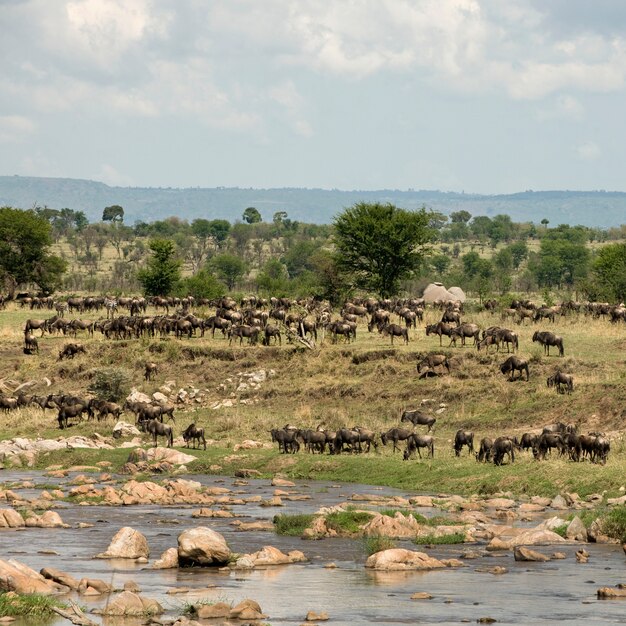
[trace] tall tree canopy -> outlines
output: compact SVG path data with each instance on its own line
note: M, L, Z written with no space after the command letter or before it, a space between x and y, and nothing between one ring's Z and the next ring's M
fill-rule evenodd
M33 283L37 284L42 291L49 293L55 290L59 284L66 265L62 259L49 253L51 242L51 226L46 218L31 210L26 211L9 207L1 207L0 212L0 277L12 298L18 286Z
M170 295L175 290L181 278L180 261L175 256L175 245L173 241L164 239L154 239L149 242L149 247L152 253L152 257L148 260L147 267L138 272L137 277L143 288L145 295L155 295L163 296Z
M435 236L429 225L430 215L426 210L408 211L390 204L370 203L361 202L345 210L334 219L336 255L336 262L341 270L353 276L355 286L377 293L382 297L388 297L398 293L401 281L411 277L420 265L428 246Z
M602 296L606 298L609 302L617 303L626 301L626 244L611 244L600 249L594 264L594 273L597 280L597 286L600 287Z
M119 205L112 205L107 207L103 210L102 221L122 222L124 217L124 209Z

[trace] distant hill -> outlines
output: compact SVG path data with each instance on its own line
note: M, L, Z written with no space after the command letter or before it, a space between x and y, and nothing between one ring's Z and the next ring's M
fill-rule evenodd
M626 222L626 193L598 191L530 191L505 195L484 195L422 190L355 190L351 191L297 188L255 189L249 188L160 188L114 187L90 180L12 176L0 176L0 206L28 208L36 205L85 211L90 221L100 221L104 207L117 204L125 209L125 223L131 224L137 221L153 221L175 215L190 221L196 218L239 220L246 207L255 206L268 222L276 211L286 211L291 219L314 223L329 223L337 212L359 201L389 202L409 210L425 206L446 214L463 209L474 215L508 214L515 222L530 221L538 223L546 217L552 226L565 223L601 227L616 226Z

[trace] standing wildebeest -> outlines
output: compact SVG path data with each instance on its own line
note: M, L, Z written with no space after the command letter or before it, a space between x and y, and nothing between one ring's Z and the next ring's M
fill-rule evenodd
M98 421L105 419L110 415L119 420L120 416L124 409L119 404L101 399L95 399L90 400L89 405L93 413L94 410L98 412Z
M460 456L461 451L463 446L467 446L470 454L472 454L474 451L473 441L474 435L472 431L466 431L461 429L456 432L454 443L454 448L455 456Z
M494 464L498 466L502 464L505 454L509 455L510 462L514 463L514 451L515 443L508 437L498 437L494 442L492 450L493 454Z
M420 425L424 425L428 426L428 432L430 432L436 422L436 418L428 415L418 410L403 410L400 420L402 422L410 422L414 424L414 426Z
M539 437L536 445L533 449L533 454L537 460L545 459L547 453L551 451L551 449L556 448L562 456L565 450L565 444L562 435L559 433L548 433L544 432Z
M476 343L476 347L479 352L484 346L488 354L489 348L492 345L496 347L496 353L499 349L499 347L496 335L489 334L484 337L480 341Z
M73 359L77 353L81 353L85 354L86 352L85 348L83 345L75 343L70 343L65 345L63 349L59 352L59 356L58 360L62 360L64 358L69 359Z
M144 424L145 432L152 434L153 437L154 447L157 447L157 436L165 436L167 443L167 447L173 447L173 431L172 427L152 418L151 420Z
M428 325L426 327L426 336L429 336L431 334L435 334L439 336L440 340L440 346L442 346L442 336L445 335L451 338L453 330L457 327L451 324L440 322L439 323Z
M300 447L297 437L298 431L294 429L281 428L283 429L272 429L270 432L272 442L278 442L279 452L284 453L296 453Z
M427 448L430 453L430 457L434 459L434 438L429 435L422 435L414 433L407 439L407 446L404 452L403 457L404 460L409 460L413 452L417 451L420 459L421 459L421 448Z
M186 447L189 448L190 441L193 442L193 448L196 449L196 440L199 446L201 442L204 446L204 450L206 450L206 441L204 433L204 428L197 428L194 422L183 431L182 436L186 443Z
M501 364L500 369L501 373L504 374L510 373L510 380L514 380L515 376L515 371L520 371L519 379L522 379L523 373L525 370L527 377L527 382L529 379L529 371L528 360L515 356L510 356Z
M27 354L33 354L34 352L39 353L39 346L37 338L34 337L32 333L28 331L29 332L25 332L24 339L24 352Z
M450 366L449 361L447 356L443 354L427 354L422 360L417 363L417 372L421 374L422 367L427 367L433 370L435 367L443 365L446 369L449 374L450 372Z
M511 330L505 328L501 328L496 331L496 339L499 352L501 342L502 343L506 343L507 349L507 354L510 350L510 346L512 346L512 352L515 353L515 349L519 349L519 342L517 333Z
M536 445L538 441L538 435L529 433L524 433L521 438L519 447L523 450L533 449Z
M446 310L441 318L441 322L448 323L455 323L457 326L460 325L460 312L455 310Z
M26 333L32 330L39 329L41 330L41 336L43 337L47 327L48 320L42 320L28 319L25 324L24 332Z
M479 462L489 462L491 459L493 444L493 440L485 436L480 442L479 450L476 454L476 460Z
M270 338L274 337L274 342L278 341L279 345L283 344L282 343L281 334L279 327L275 325L271 324L266 324L264 331L264 335L263 344L269 347L270 343Z
M67 428L69 418L74 418L78 417L80 419L83 413L87 413L88 417L93 417L93 412L88 402L83 402L85 403L66 404L60 405L57 418L60 429Z
M158 374L158 364L154 362L149 362L145 364L144 379L147 381L151 381L153 377Z
M396 324L388 324L379 326L379 333L381 333L385 336L391 336L391 345L393 345L394 337L402 337L407 345L409 341L408 328Z
M559 350L559 356L564 356L563 338L548 331L537 331L533 334L532 341L535 342L539 342L544 348L544 354L549 355L550 346L557 346Z
M242 345L244 337L248 339L249 344L256 344L260 330L258 327L256 327L245 325L240 325L231 327L228 332L229 340L229 345L231 345L234 337L239 337L240 341L240 345Z
M558 370L553 375L547 378L547 387L555 387L557 393L566 393L571 394L574 388L573 383L573 376L569 374L564 373Z
M397 449L400 449L397 445L398 441L404 441L408 439L413 433L413 431L408 429L394 427L381 434L381 440L382 444L386 446L388 441L393 441L393 452L395 453Z

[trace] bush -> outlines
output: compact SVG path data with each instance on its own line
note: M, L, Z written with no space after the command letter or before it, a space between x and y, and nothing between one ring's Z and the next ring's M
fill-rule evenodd
M453 533L441 536L429 535L414 538L413 542L417 545L438 545L459 544L465 542L465 533Z
M93 394L99 399L115 402L119 402L127 396L130 390L131 379L128 370L121 368L112 368L103 368L96 371L93 381L87 390Z
M622 543L626 543L626 507L622 506L611 510L603 517L601 519L602 528L605 534L613 538L618 540Z
M273 520L275 527L276 533L280 535L291 536L301 536L306 528L310 526L315 516L312 514L298 514L294 515L276 515Z
M355 533L359 532L361 526L369 521L373 517L372 513L361 511L345 510L347 511L339 511L329 514L326 519L327 528L337 531L335 532Z
M23 616L33 618L37 618L50 617L57 614L50 607L67 608L67 604L61 603L57 600L41 594L15 595L2 592L0 595L0 616Z
M366 553L369 555L388 549L392 549L396 547L396 542L392 538L385 536L377 535L379 536L374 536L368 537L364 539L364 545Z

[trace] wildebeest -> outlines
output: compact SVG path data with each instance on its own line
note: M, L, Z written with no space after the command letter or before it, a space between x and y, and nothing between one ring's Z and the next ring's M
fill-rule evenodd
M551 346L556 346L559 351L559 356L564 356L564 349L562 337L558 336L551 332L547 331L535 331L532 338L532 342L538 342L544 347L544 354L549 355L549 350Z
M37 338L33 336L32 332L25 332L24 337L24 352L28 354L33 354L34 352L39 353L39 346Z
M67 359L73 359L77 354L81 353L86 354L86 350L84 346L80 344L74 343L69 343L64 346L62 350L59 351L59 355L58 360Z
M119 404L101 399L97 399L93 398L89 403L92 412L97 411L98 413L98 420L106 419L111 414L115 419L119 419L123 409Z
M168 404L160 404L154 405L142 403L138 408L136 415L138 423L146 422L153 419L163 422L163 416L166 415L174 422L176 421L173 413L175 408L174 405Z
M428 426L428 432L431 431L436 421L436 418L418 410L403 410L400 420L402 422L412 422L415 426L420 425L424 425Z
M489 351L489 347L493 345L496 347L496 351L498 351L499 347L496 335L488 335L476 343L476 347L479 352L484 347L488 353Z
M404 460L409 460L412 454L416 451L421 460L421 448L426 448L429 452L431 458L434 458L434 438L429 435L421 435L414 432L407 440L407 446L404 452L403 457Z
M93 417L93 412L88 402L83 402L85 403L65 404L61 405L59 409L57 418L60 429L67 428L69 418L74 418L78 417L80 419L83 413L87 413L88 417Z
M38 320L32 319L28 319L25 324L24 333L26 334L32 330L39 329L41 330L41 336L43 337L47 327L48 320L44 320L40 319Z
M545 459L547 453L554 449L558 450L560 454L563 454L565 450L565 444L562 435L559 433L547 433L543 432L538 439L536 445L533 449L533 454L537 460Z
M445 335L451 337L453 331L456 327L454 325L442 322L438 322L438 323L425 326L426 337L431 334L435 334L439 336L440 340L440 346L442 346L442 336Z
M272 442L278 442L279 452L284 453L295 453L299 450L300 445L297 439L297 429L288 429L285 428L281 429L274 429L270 430L271 438Z
M510 350L510 346L512 346L512 352L515 353L515 349L519 349L519 342L517 333L505 328L500 328L496 333L496 338L498 350L500 349L500 344L505 343L507 347L507 354Z
M479 462L490 462L492 453L493 444L493 440L487 437L481 438L479 450L476 454L476 460Z
M460 456L461 451L463 446L467 446L470 454L474 452L474 448L473 443L474 433L471 431L467 431L460 428L456 433L453 447L454 447L455 456Z
M158 374L158 364L154 362L149 362L145 364L144 377L145 381L151 381L153 377Z
M356 340L356 330L357 324L340 321L335 321L330 323L329 322L327 329L331 334L333 343L336 343L339 335L343 336L348 344L352 339Z
M566 393L571 394L574 388L573 381L573 376L569 374L564 373L558 370L553 375L547 378L547 387L555 387L557 393Z
M154 447L157 447L157 440L158 436L165 436L167 443L167 447L173 447L173 430L171 426L163 424L163 423L155 419L151 419L146 423L144 425L145 432L152 434L153 437Z
M522 379L523 373L525 370L528 382L529 378L529 371L528 360L526 359L515 356L510 356L501 364L500 369L501 373L504 374L510 373L510 380L515 380L515 371L519 371L519 379Z
M204 446L204 450L206 450L206 441L204 433L204 428L200 428L196 427L195 423L192 423L183 431L182 436L186 444L186 447L189 448L189 443L193 441L193 448L196 449L196 440L199 446L201 442Z
M451 342L456 345L456 339L460 337L462 346L465 346L466 338L470 337L474 337L474 345L477 345L480 339L480 329L476 324L470 323L464 323L451 330L450 334Z
M408 439L413 433L413 431L408 429L394 427L381 434L381 441L383 445L387 445L388 440L393 442L393 452L400 448L397 445L398 441L404 441Z
M271 324L267 324L264 329L264 334L263 345L270 346L270 340L273 336L275 344L277 340L280 346L282 344L281 333L279 327L275 325Z
M538 440L538 435L530 433L525 433L521 436L519 447L523 450L533 449L536 445Z
M304 444L307 451L311 453L319 452L320 454L324 453L328 439L327 433L322 430L303 429L305 430L299 430L297 436L301 439Z
M444 366L449 374L450 372L450 364L448 358L445 354L428 354L417 363L417 372L420 373L423 366L432 369L439 366Z
M404 340L405 344L409 344L409 336L408 329L397 324L387 324L379 327L379 332L386 336L391 336L391 346L393 344L394 337L400 337Z
M359 430L355 429L341 428L336 431L333 447L333 451L335 454L339 454L344 451L354 452L353 453L362 451L361 442L365 441L365 438ZM345 449L344 446L348 446Z
M229 341L229 345L231 345L234 338L238 337L240 341L240 345L242 345L244 337L248 339L249 344L256 344L260 330L260 328L246 325L232 326L228 331Z
M494 442L492 450L493 454L494 464L498 466L502 464L505 454L508 454L510 462L514 463L514 451L515 443L508 437L498 437Z

